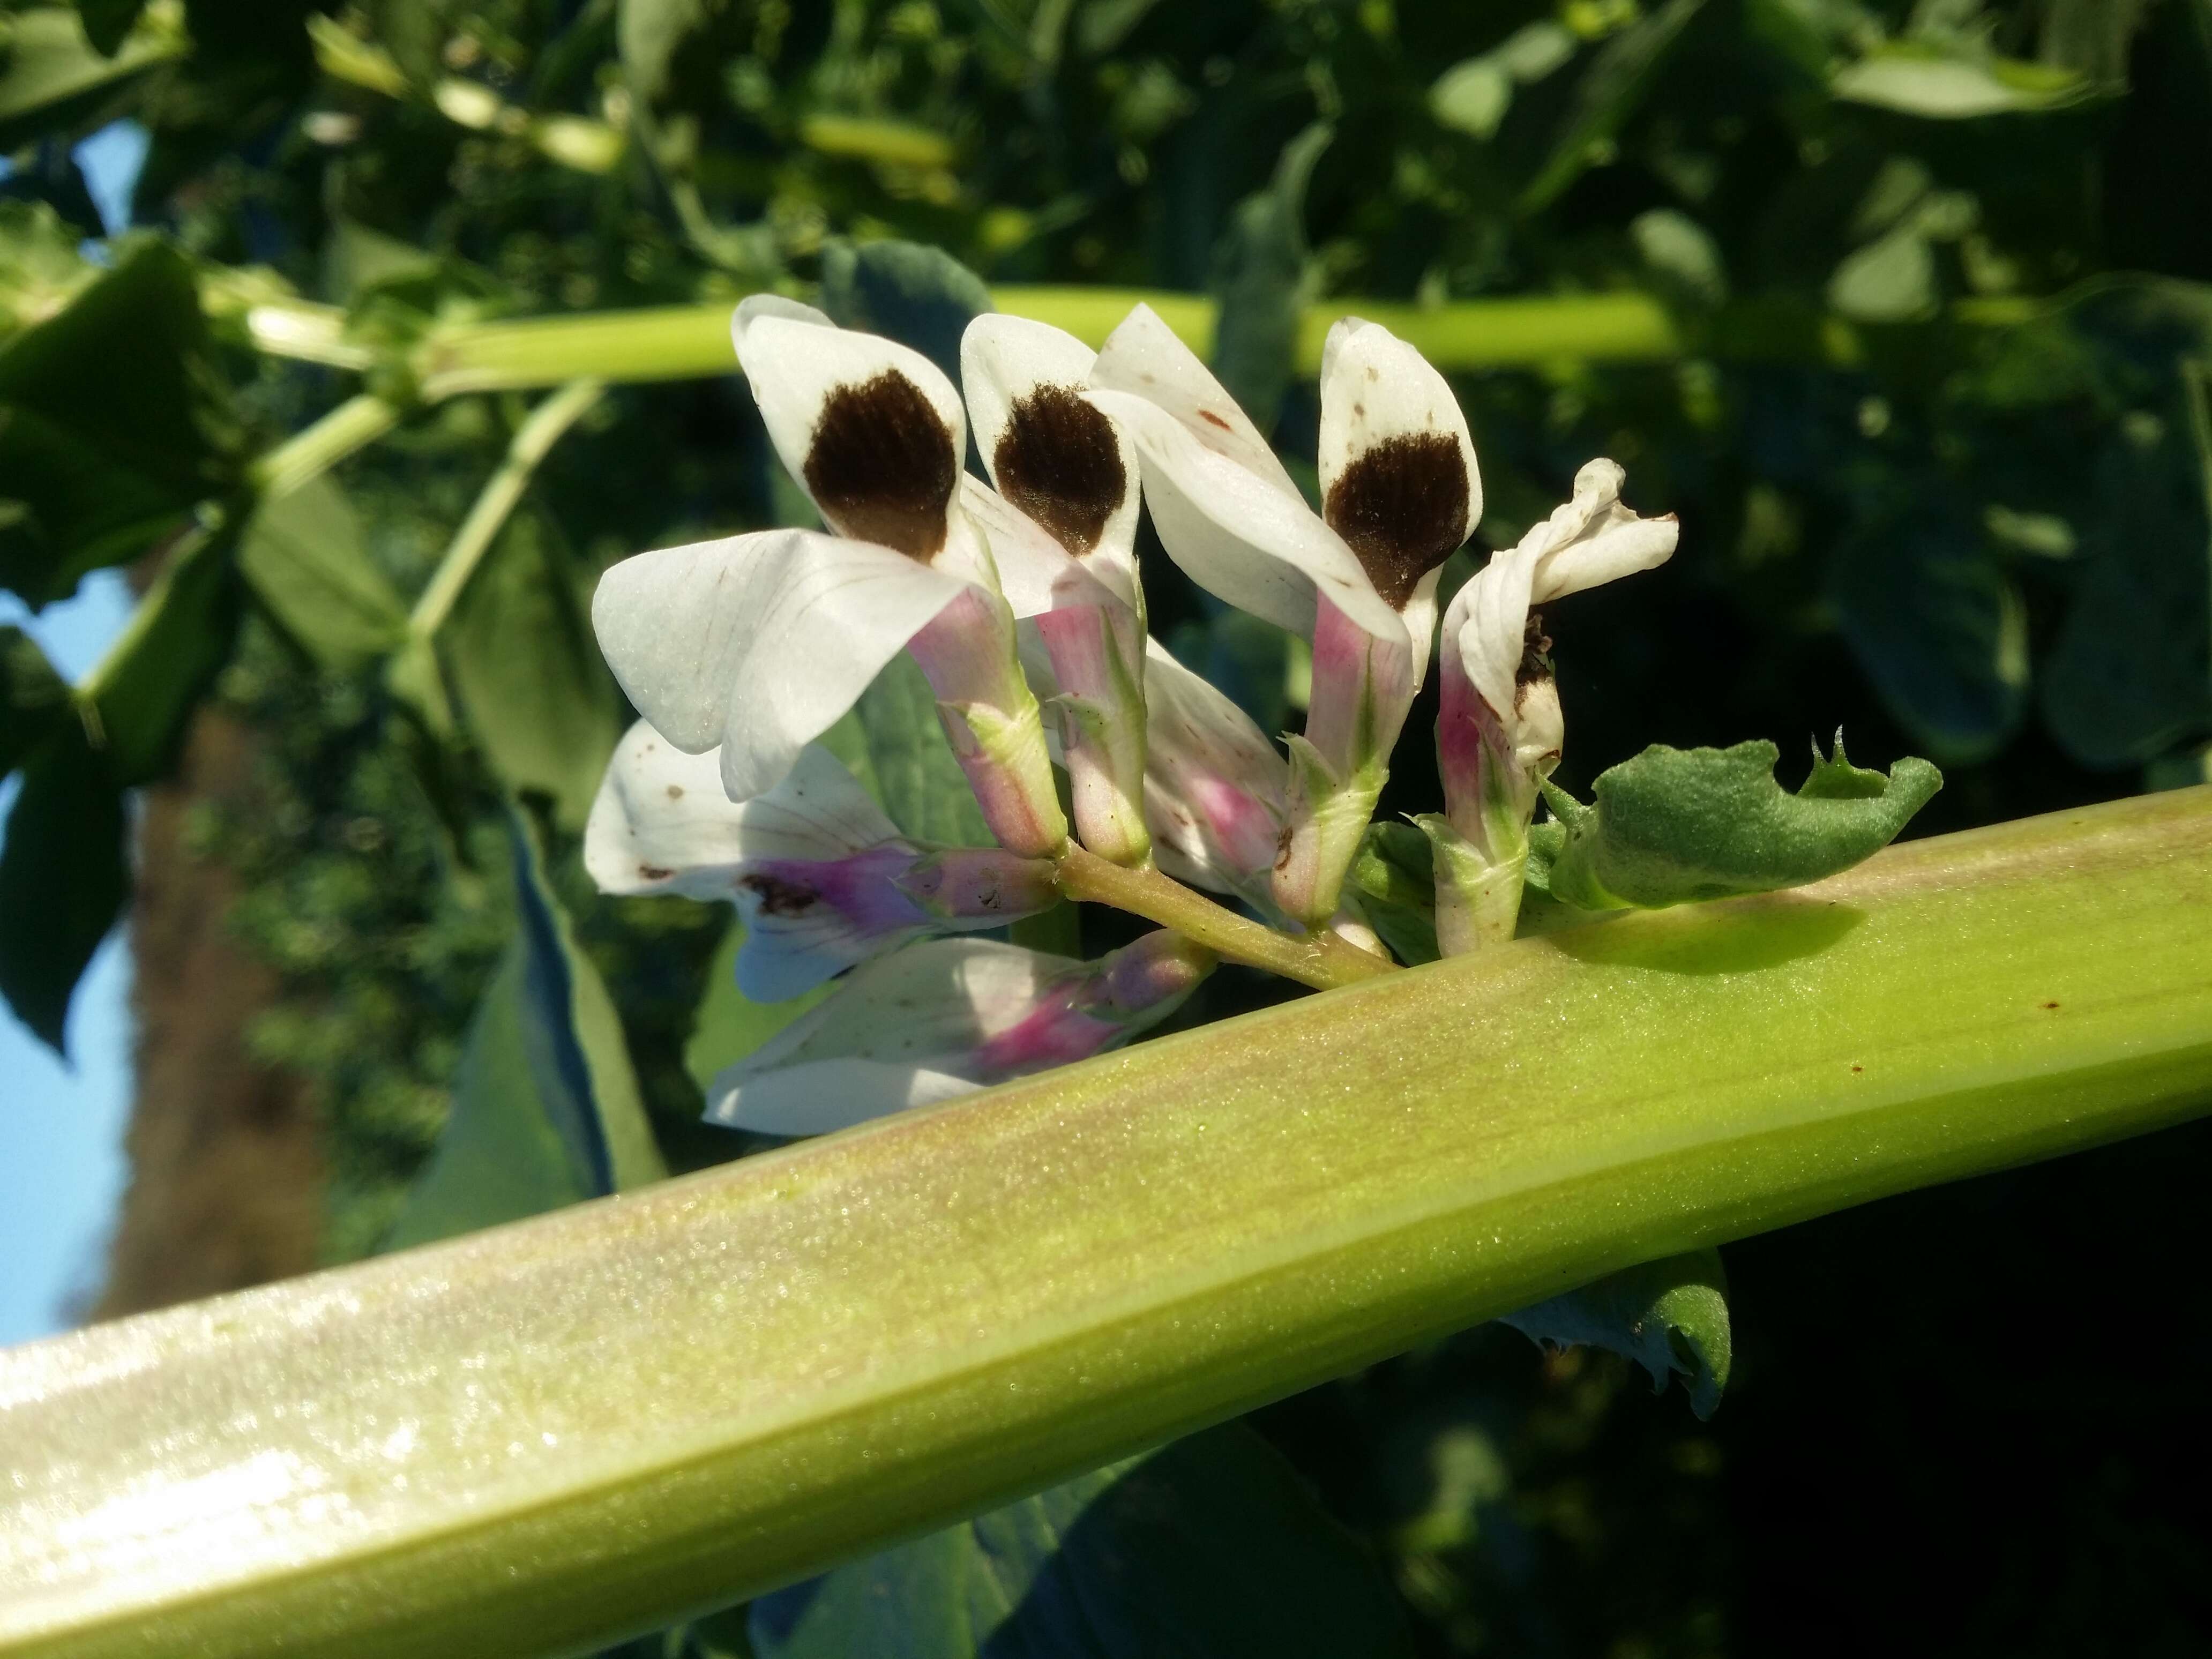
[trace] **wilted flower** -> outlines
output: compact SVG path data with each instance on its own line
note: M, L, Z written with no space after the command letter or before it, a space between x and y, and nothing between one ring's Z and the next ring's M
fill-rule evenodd
M1018 667L1012 622L988 544L958 502L967 425L957 393L926 357L891 341L836 328L823 314L788 301L762 297L740 305L732 327L738 353L776 451L837 536L799 530L769 531L640 555L608 570L593 598L593 623L607 660L634 705L673 744L691 754L720 746L720 779L732 800L763 794L788 771L804 745L837 720L899 649L909 648L931 683L947 735L995 835L1011 852L1048 854L1066 841L1036 704Z
M985 939L945 939L919 944L860 968L836 993L715 1079L708 1094L708 1118L727 1126L787 1135L818 1133L1088 1057L1124 1041L1165 1018L1212 969L1212 956L1164 930L1096 960L1080 962Z
M748 1000L772 1003L800 994L860 962L927 933L963 932L999 926L1057 902L1051 865L994 848L927 848L903 837L844 766L822 746L808 744L783 779L767 793L735 805L722 792L718 754L685 755L641 720L617 745L586 823L584 864L602 890L617 894L680 893L696 899L733 901L747 927L737 963L738 986Z
M1079 836L1089 850L1120 864L1142 865L1151 854L1142 801L1145 770L1144 605L1133 551L1139 501L1137 456L1114 422L1083 398L1095 355L1074 337L1041 323L988 313L969 323L962 342L963 386L980 450L998 492L965 480L963 498L998 553L1004 588L1017 616L1030 617L1055 669L1060 742Z
M1148 308L1139 306L1109 338L1092 372L1093 400L1128 426L1144 459L1146 496L1165 549L1191 576L1224 600L1313 639L1314 677L1305 734L1291 738L1291 791L1285 840L1271 884L1283 912L1312 927L1328 921L1387 774L1387 760L1424 676L1434 626L1437 571L1481 515L1480 477L1464 417L1443 379L1414 349L1378 325L1347 319L1334 326L1324 348L1319 452L1322 514L1313 514L1262 435L1200 362Z
M1538 605L1666 562L1676 545L1679 526L1672 515L1644 520L1620 502L1624 471L1601 458L1587 464L1577 475L1573 498L1473 577L1455 597L1443 622L1437 744L1447 805L1446 814L1419 819L1437 848L1438 938L1446 955L1511 935L1519 905L1530 824L1540 781L1558 763L1565 732Z

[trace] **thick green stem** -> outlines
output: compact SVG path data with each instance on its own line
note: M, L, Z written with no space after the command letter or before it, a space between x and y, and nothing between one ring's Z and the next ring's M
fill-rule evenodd
M1166 927L1231 960L1280 975L1316 989L1335 988L1396 971L1395 964L1326 931L1302 938L1285 935L1240 916L1148 866L1133 868L1114 864L1072 842L1056 861L1060 890L1071 899L1109 904Z
M763 1589L1615 1270L1898 1192L2135 1133L2212 1109L2212 788L2197 788L1894 848L1845 876L1796 892L1638 915L1509 945L1181 1034L968 1098L473 1237L36 1343L0 1356L0 1655L527 1656L574 1652Z

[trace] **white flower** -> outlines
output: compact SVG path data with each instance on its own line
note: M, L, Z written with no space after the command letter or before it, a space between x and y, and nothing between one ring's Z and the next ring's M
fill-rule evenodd
M957 503L967 431L960 399L943 374L921 355L884 338L837 329L817 312L766 296L738 307L732 335L773 444L836 536L793 529L759 532L636 556L606 572L592 600L593 625L609 664L637 710L680 750L697 755L720 746L722 786L732 800L762 795L788 772L804 745L836 722L897 651L910 647L929 676L956 750L1001 842L1024 854L1052 851L1065 837L1033 702L1015 663L1012 623L987 541Z
M707 1096L708 1121L779 1135L816 1134L1090 1056L1127 1039L1170 1014L1212 968L1211 956L1164 930L1088 963L984 939L948 939L920 944L866 965L834 994L715 1079Z
M1536 605L1663 563L1676 546L1679 527L1672 514L1645 520L1620 502L1624 471L1609 459L1589 462L1576 477L1573 498L1478 572L1453 599L1443 622L1438 750L1447 813L1420 821L1437 848L1438 939L1447 954L1512 933L1538 784L1559 762L1564 735L1562 714Z
M1142 865L1151 854L1144 811L1144 603L1133 552L1139 501L1138 457L1117 424L1084 398L1095 354L1073 337L1042 323L987 313L970 321L962 341L963 385L981 454L997 489L963 480L963 501L994 546L1010 604L1018 617L1030 617L1056 672L1061 759L1068 769L1078 834L1089 849L1119 864Z
M1318 459L1323 509L1313 514L1261 434L1200 362L1147 307L1138 307L1109 338L1092 372L1093 399L1130 428L1143 457L1146 495L1166 550L1200 584L1229 602L1314 639L1314 679L1306 732L1293 741L1290 840L1272 884L1284 911L1312 927L1327 922L1386 775L1387 759L1427 668L1437 568L1466 538L1482 511L1479 469L1464 417L1443 379L1412 348L1377 325L1347 319L1334 326L1324 348Z
M1182 665L1157 641L1148 639L1146 811L1161 870L1190 884L1243 896L1267 915L1273 910L1270 878L1279 856L1288 813L1288 769L1281 756L1245 713L1209 681Z
M729 802L721 787L716 754L685 755L641 720L618 744L586 823L585 866L603 891L622 894L673 893L736 903L747 927L736 966L738 987L750 1000L770 1003L799 995L862 961L923 935L994 927L1056 902L1050 865L991 848L927 849L903 838L845 767L820 745L808 745L774 790L740 805Z

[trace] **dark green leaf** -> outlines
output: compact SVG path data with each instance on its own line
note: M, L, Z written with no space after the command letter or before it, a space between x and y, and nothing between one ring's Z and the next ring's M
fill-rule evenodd
M1218 307L1211 364L1222 383L1263 433L1272 430L1296 368L1296 348L1303 311L1315 288L1304 225L1305 197L1314 167L1334 137L1332 126L1316 122L1284 146L1269 186L1238 203L1214 251L1209 289Z
M659 100L666 86L671 65L679 45L707 20L707 0L619 0L617 29L619 54L632 94L649 103Z
M1709 1419L1718 1404L1729 1375L1732 1346L1725 1272L1717 1251L1710 1249L1629 1269L1506 1317L1503 1321L1541 1344L1594 1346L1625 1356L1643 1366L1662 1392L1673 1374L1683 1375L1693 1413L1701 1419Z
M1372 823L1351 872L1351 884L1365 919L1400 961L1410 966L1436 961L1438 956L1434 915L1433 848L1425 834L1412 824L1396 822Z
M1194 619L1177 626L1170 642L1173 655L1229 696L1265 734L1285 731L1290 712L1289 689L1291 635L1276 624L1206 598L1206 608L1211 613L1203 622Z
M952 755L938 716L935 696L921 671L904 653L891 660L855 705L856 726L824 735L830 745L873 792L895 824L908 837L942 845L994 846L965 776Z
M5 55L0 58L0 152L9 151L47 131L70 130L94 124L129 82L163 61L184 55L191 46L184 33L172 23L143 30L112 56L106 56L88 40L76 10L68 6L35 6L15 12L6 20L9 33Z
M204 499L226 495L239 477L241 444L214 367L191 270L180 255L161 243L147 242L47 321L17 334L0 354L0 476L22 510L12 522L0 523L0 581L36 605L68 595L85 571L137 558Z
M4 778L64 725L70 714L70 687L53 667L37 642L15 625L0 625L0 778Z
M76 0L76 7L86 37L97 52L106 56L113 57L146 7L146 0Z
M1375 1566L1323 1512L1281 1457L1249 1430L1235 1423L1201 1433L755 1602L750 1628L757 1659L1154 1659L1170 1654L1186 1659L1346 1659L1407 1654L1407 1640L1395 1599Z
M396 648L406 629L407 609L392 584L370 559L358 515L343 489L325 474L258 508L242 534L238 559L240 570L258 599L283 629L325 668L347 672Z
M1829 593L1845 635L1891 710L1917 738L1946 761L1968 762L1990 755L2015 731L2024 710L2028 679L2026 611L2017 587L1984 547L1978 526L1933 507L1863 524L1843 540L1829 570Z
M1531 830L1530 883L1559 900L1587 909L1651 907L1798 886L1849 868L1889 842L1942 785L1936 768L1914 757L1899 760L1887 776L1849 764L1839 732L1832 757L1815 756L1812 773L1796 793L1785 793L1772 775L1779 753L1769 741L1750 741L1726 749L1678 750L1658 744L1598 775L1592 805L1585 807L1547 784L1545 793L1558 817Z
M909 242L880 241L858 245L836 241L823 250L820 294L823 307L839 325L883 335L921 352L958 384L960 340L969 321L994 307L982 280L941 249Z
M659 1179L665 1175L614 1007L597 972L577 946L567 917L548 884L537 835L520 810L511 816L519 927L472 1019L454 1085L453 1111L434 1153L386 1243L388 1249L427 1243Z
M2185 363L2175 416L2137 438L2126 424L2106 447L2096 512L2084 529L2087 562L2081 586L2043 674L2039 701L2051 731L2070 754L2090 766L2111 767L2146 762L2212 720L2212 416L2207 413L2203 368Z
M1702 8L1705 0L1668 0L1664 5L1614 36L1600 51L1576 88L1574 105L1564 131L1540 170L1522 191L1518 204L1523 213L1535 213L1552 203L1584 171L1604 157L1615 134L1638 107L1682 31Z
M618 694L592 635L574 565L549 518L528 505L514 515L464 592L441 637L465 723L498 775L512 789L540 791L554 798L557 822L568 828L581 827L622 727Z
M2094 83L2123 88L2126 82L2130 48L2136 34L2150 18L2151 0L2047 0L2040 21L2038 56L2043 64L2078 73Z
M61 1052L70 1002L82 973L123 906L131 884L125 847L125 817L121 796L78 729L64 727L31 755L22 768L21 784L0 843L0 989L18 1018L46 1043Z
M230 657L243 605L234 559L235 537L228 526L213 524L188 532L165 561L154 584L141 599L123 635L84 687L98 720L99 736L111 773L120 784L141 784L158 775L168 763L187 718L213 678Z

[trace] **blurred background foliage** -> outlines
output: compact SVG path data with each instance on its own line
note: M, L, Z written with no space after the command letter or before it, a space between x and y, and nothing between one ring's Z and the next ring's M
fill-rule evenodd
M781 288L941 350L981 290L899 240L942 248L1017 308L1082 325L1084 287L1212 297L1170 310L1311 483L1319 328L1365 304L1451 368L1480 447L1488 500L1477 550L1517 538L1594 453L1624 462L1636 505L1684 521L1674 562L1554 616L1572 789L1647 743L1804 742L1844 725L1863 763L1923 751L1948 769L1923 834L2206 778L2212 728L2212 4L2204 0L88 0L0 10L0 582L36 608L118 564L146 597L115 653L72 692L20 631L0 629L0 764L21 778L0 860L0 992L51 1041L93 945L131 910L142 1036L137 1178L102 1310L117 1312L432 1237L752 1149L697 1123L700 1079L788 1017L735 998L725 917L684 902L599 899L574 858L582 813L625 713L581 617L597 571L640 548L802 517L727 358L721 313L742 293ZM2162 1302L2143 1265L2187 1256L2203 1132L1902 1200L1730 1249L1739 1359L1729 1402L1705 1425L1611 1354L1541 1351L1493 1326L1250 1419L1341 1528L1421 1654L2202 1652L2212 1549L2175 1473L2203 1439L2203 1308L2191 1273ZM1155 629L1276 730L1298 720L1299 654L1279 633L1219 610L1157 556L1146 567ZM886 684L844 734L902 822L946 810L925 709ZM256 1209L277 1142L309 1149L316 1237L255 1252L219 1247ZM73 147L119 119L149 137L127 229L105 236ZM752 1622L763 1653L834 1652L835 1586ZM1425 810L1437 781L1417 711L1384 810ZM1208 1019L1283 994L1230 971L1182 1018ZM741 1652L745 1626L726 1618L635 1650ZM1010 1624L992 1652L1083 1652ZM1085 916L1086 945L1118 942L1118 918Z

